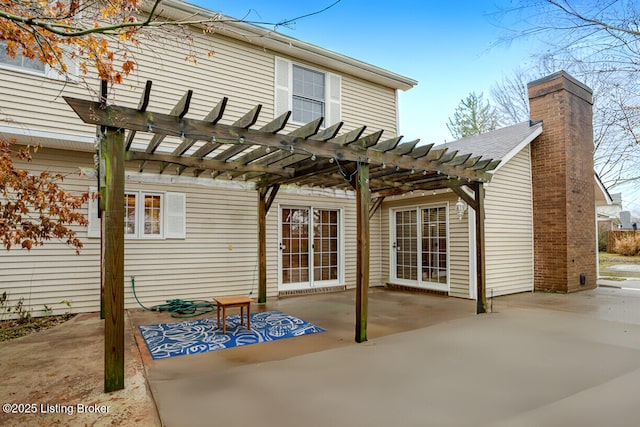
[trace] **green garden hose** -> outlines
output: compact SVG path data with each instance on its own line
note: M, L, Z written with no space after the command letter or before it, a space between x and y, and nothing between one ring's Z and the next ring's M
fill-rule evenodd
M171 313L171 317L178 318L189 318L216 311L217 307L215 303L203 300L187 300L177 299L167 300L165 304L155 305L157 306L147 307L141 303L137 296L135 288L135 279L132 275L131 279L131 283L134 297L139 305L144 309L150 311L167 311Z

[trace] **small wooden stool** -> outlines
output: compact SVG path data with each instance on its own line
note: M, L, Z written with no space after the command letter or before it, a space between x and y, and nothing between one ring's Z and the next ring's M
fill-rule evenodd
M240 315L241 325L244 325L244 307L247 307L247 329L251 329L250 322L250 305L253 301L253 299L243 296L229 296L225 297L213 298L217 305L217 315L218 329L220 325L220 310L222 307L223 323L223 333L226 334L226 309L229 308L240 307Z

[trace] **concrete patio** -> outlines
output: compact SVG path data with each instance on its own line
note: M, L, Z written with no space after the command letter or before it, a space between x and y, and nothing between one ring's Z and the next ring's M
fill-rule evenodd
M86 425L245 426L423 426L427 425L570 426L636 426L640 416L640 292L608 287L574 294L529 293L497 298L492 302L493 313L475 317L473 301L372 288L370 295L369 341L360 345L354 342L354 292L272 299L264 306L254 305L254 310L277 310L305 319L327 330L323 333L194 355L152 361L136 326L172 321L168 314L134 310L128 311L127 389L107 395L102 393L101 321L86 316L48 331L0 345L0 368L9 375L0 394L3 402L78 404L93 402L110 406L108 415L84 414L0 414L0 424L15 425ZM72 392L75 382L89 383L84 393ZM145 376L153 397L144 389ZM75 380L59 381L66 376Z

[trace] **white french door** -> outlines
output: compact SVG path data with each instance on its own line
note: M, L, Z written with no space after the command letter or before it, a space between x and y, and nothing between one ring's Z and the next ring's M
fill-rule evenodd
M448 226L446 205L429 207L416 207L392 210L391 215L392 221L390 233L391 239L391 275L394 282L405 285L437 290L449 290Z
M340 211L336 209L325 209L301 207L283 207L280 212L280 285L282 289L301 289L339 284L341 272L341 258Z

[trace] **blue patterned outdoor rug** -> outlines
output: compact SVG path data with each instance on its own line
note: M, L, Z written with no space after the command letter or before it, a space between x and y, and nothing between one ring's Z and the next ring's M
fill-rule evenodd
M227 334L223 334L221 328L217 330L217 318L209 318L143 326L139 328L153 359L159 359L190 354L194 354L288 338L321 332L325 330L303 320L278 311L251 313L251 330L246 329L246 318L244 326L240 325L240 315L227 316L226 325Z

